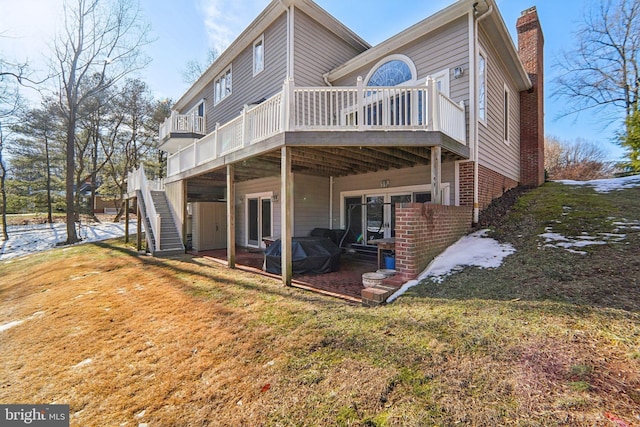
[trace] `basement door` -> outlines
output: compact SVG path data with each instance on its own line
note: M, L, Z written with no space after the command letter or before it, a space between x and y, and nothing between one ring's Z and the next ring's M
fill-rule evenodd
M247 195L247 246L260 248L264 247L263 237L272 236L272 212L271 193L266 194Z

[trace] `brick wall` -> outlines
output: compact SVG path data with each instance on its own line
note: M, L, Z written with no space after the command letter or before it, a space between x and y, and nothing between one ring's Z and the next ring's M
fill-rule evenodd
M498 197L508 190L517 186L518 182L505 176L482 165L479 165L478 170L479 180L478 189L479 207L481 210L488 206L494 198ZM460 164L459 169L460 189L459 198L461 206L469 206L473 207L473 168L474 162L466 162Z
M478 173L479 177L478 194L480 208L481 210L485 208L491 203L493 199L499 197L508 190L517 186L518 182L504 176L499 173L479 164Z
M531 89L520 93L520 120L521 142L520 152L521 174L520 183L525 186L536 186L544 184L544 98L543 55L544 39L536 9L533 7L524 11L519 18L516 25L518 36L518 54L533 85Z
M396 270L403 280L413 279L423 271L431 260L469 231L472 223L472 206L450 206L430 204L410 203L397 204L396 211L396 234L395 238Z

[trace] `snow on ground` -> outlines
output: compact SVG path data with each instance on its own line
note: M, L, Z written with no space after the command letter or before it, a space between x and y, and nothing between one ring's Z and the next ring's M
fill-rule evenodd
M486 237L487 230L481 230L463 237L449 247L441 254L435 258L416 280L412 280L406 283L387 300L388 304L402 295L410 288L417 285L420 281L426 278L431 278L433 281L440 282L447 276L468 266L474 266L482 268L495 268L500 266L504 258L516 252L514 247L508 244L501 244L493 239Z
M543 247L551 247L563 249L569 252L584 255L588 252L577 250L571 248L578 247L578 248L593 245L603 245L612 242L620 242L626 238L626 234L610 233L597 233L597 236L592 236L585 232L582 233L582 235L574 237L566 237L561 234L553 232L552 227L545 227L545 233L538 235L546 240Z
M66 240L66 223L55 223L53 224L34 224L22 226L8 226L9 239L6 241L1 241L0 252L0 260L6 260L25 255L50 249L55 247ZM105 222L99 223L82 223L76 228L78 237L82 239L80 243L94 242L123 236L125 224L121 223ZM136 221L130 221L130 230L135 230L136 225Z
M412 280L406 283L386 301L391 302L402 295L410 288L417 285L422 279L429 278L439 283L447 276L467 266L476 266L482 268L495 268L500 266L504 258L515 252L514 248L507 244L499 244L496 240L485 237L487 230L481 230L460 239L432 261L416 280ZM574 253L585 254L587 252L571 249L576 247L605 244L609 242L619 242L625 239L627 235L616 232L624 229L640 230L640 222L623 219L612 223L616 227L612 233L599 233L595 236L584 235L572 238L568 238L558 233L554 233L550 226L540 236L545 239L545 246L552 246L564 249ZM568 185L591 185L596 191L604 193L627 188L640 187L640 174L621 178L605 179L586 181L561 180L555 181ZM568 215L571 207L563 207L563 215Z
M607 193L612 191L636 187L640 187L640 175L635 175L619 178L601 179L586 181L560 180L554 181L567 185L585 185L592 186L596 192Z

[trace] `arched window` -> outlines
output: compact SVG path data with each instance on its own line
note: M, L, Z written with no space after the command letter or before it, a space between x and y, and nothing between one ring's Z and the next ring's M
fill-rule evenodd
M414 64L405 55L394 55L379 62L369 75L366 81L368 86L376 87L377 86L395 86L416 79L416 72Z

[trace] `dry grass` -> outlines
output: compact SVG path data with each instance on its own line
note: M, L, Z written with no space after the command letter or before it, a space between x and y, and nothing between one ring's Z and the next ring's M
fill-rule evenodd
M640 426L640 315L636 286L622 286L623 279L604 272L598 283L574 272L568 287L569 261L582 269L581 258L564 258L560 253L540 251L535 260L521 241L519 251L504 268L489 271L467 270L437 286L427 282L393 304L377 309L368 309L295 289L283 288L278 282L188 256L164 261L138 255L118 241L60 249L0 263L0 326L21 319L23 323L0 332L0 403L70 403L73 426L214 426L428 426L433 425L616 426L606 415L622 418L629 425ZM638 239L629 237L630 245L594 248L588 261L607 273L612 270L603 259L615 253L617 263L637 258ZM532 212L532 203L548 206L549 199L534 193L522 208ZM527 235L524 229L506 224L502 238ZM638 271L621 269L628 283ZM520 218L519 223L535 228L533 219ZM584 295L575 294L581 285L590 291Z

